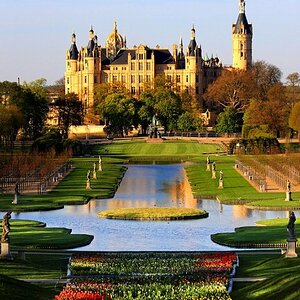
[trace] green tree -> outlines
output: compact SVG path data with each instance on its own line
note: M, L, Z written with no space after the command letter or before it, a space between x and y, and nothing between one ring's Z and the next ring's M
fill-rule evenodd
M241 117L237 110L233 107L226 107L223 112L219 114L217 121L216 130L219 133L226 133L228 134L237 133L241 131L241 124L242 122Z
M300 100L300 74L297 72L295 72L288 75L287 78L286 85L287 83L287 94L292 106L294 105L294 103Z
M21 112L17 106L13 105L6 105L0 104L0 125L1 123L0 130L0 144L12 149L17 135L19 130L22 126L23 122L23 116Z
M300 102L297 102L294 106L290 114L289 119L289 124L290 128L294 129L294 130L298 131L298 138L300 143Z
M197 124L195 119L191 113L190 112L186 112L182 114L181 114L178 119L177 125L179 130L186 132L193 131L197 129Z
M154 107L154 112L157 116L159 120L164 128L165 134L168 129L176 129L177 125L177 120L182 111L182 108L181 101L180 97L170 90L164 89L158 89L154 95L155 102Z
M82 103L78 98L78 96L74 93L70 93L58 98L54 103L50 104L58 117L58 124L61 131L64 139L68 139L68 132L71 125L81 125L83 120L83 107Z
M106 124L108 127L108 133L115 134L121 136L128 133L130 126L134 124L134 120L136 115L136 109L135 100L129 98L121 94L111 94L106 97L104 102L100 105L98 107L100 115L106 122Z

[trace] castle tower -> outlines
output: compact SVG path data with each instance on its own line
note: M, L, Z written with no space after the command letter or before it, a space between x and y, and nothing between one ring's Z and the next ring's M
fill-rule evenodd
M232 40L233 62L233 67L240 69L245 70L249 69L252 63L252 43L253 31L252 24L248 23L245 12L245 0L240 0L239 11L239 15L236 24L232 24Z
M120 49L126 47L123 37L118 33L117 28L117 24L115 20L114 22L114 27L112 32L108 37L106 41L106 48L107 54L106 52L107 57L111 59L114 58Z

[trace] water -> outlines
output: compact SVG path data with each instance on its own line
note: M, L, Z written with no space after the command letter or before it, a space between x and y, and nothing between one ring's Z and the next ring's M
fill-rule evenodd
M230 249L216 244L209 239L211 234L219 232L232 232L237 227L254 225L256 221L263 219L280 218L287 218L287 212L260 211L247 209L243 206L234 206L220 205L218 201L212 200L197 200L193 197L190 186L184 173L182 163L172 165L130 165L118 190L113 199L94 200L85 205L67 206L63 209L45 212L12 213L12 219L30 219L45 222L48 227L64 227L71 228L73 233L84 233L94 235L94 239L90 245L77 249L95 251L206 251L225 250ZM127 207L148 207L167 206L187 207L203 209L209 212L209 218L196 220L176 221L131 221L102 219L97 216L98 212L108 209Z

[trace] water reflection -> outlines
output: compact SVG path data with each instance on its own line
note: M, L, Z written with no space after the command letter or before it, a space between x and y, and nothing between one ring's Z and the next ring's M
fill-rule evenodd
M130 165L126 174L114 198L110 199L94 200L85 205L67 206L61 210L45 212L33 212L13 214L11 218L20 219L31 219L46 222L49 227L63 227L72 228L73 233L86 233L94 235L94 241L82 250L107 251L191 251L208 250L223 250L228 248L211 243L210 234L220 232L233 232L235 227L254 225L257 220L275 218L286 218L286 212L274 212L250 210L242 206L235 206L221 205L218 201L210 200L195 200L183 169L183 165L177 164L175 165ZM143 222L101 219L97 217L97 213L103 210L124 207L150 207L153 206L169 206L199 208L209 212L209 219L165 222Z

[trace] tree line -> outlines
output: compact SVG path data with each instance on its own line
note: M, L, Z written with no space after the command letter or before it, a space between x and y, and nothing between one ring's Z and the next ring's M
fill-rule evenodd
M300 75L296 72L288 75L285 84L282 83L282 73L279 68L264 61L256 61L249 71L244 71L232 69L224 69L221 74L214 83L209 86L204 96L205 102L210 109L214 110L219 114L216 127L217 131L221 133L238 133L242 131L244 137L260 137L264 136L268 137L273 136L277 137L291 135L293 130L300 131Z

